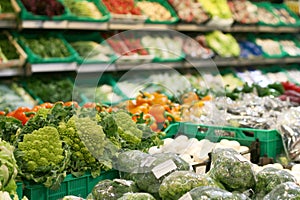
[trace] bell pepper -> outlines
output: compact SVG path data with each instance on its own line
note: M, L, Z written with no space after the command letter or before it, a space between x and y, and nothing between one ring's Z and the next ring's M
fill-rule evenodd
M26 123L30 118L28 115L29 112L31 112L31 109L27 107L21 107L17 108L17 109L13 111L8 113L6 116L14 117L15 118L21 121L24 126Z
M152 105L152 102L154 99L155 98L154 95L147 92L144 92L140 91L140 93L136 98L136 103L137 105L141 105L145 103L150 104L148 105Z

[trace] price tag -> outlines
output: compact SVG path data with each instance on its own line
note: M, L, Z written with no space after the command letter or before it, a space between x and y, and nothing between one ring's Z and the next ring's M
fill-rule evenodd
M179 200L193 200L189 192L187 193L180 198Z
M169 159L171 160L168 160L158 165L152 169L152 171L156 178L158 179L168 173L176 169L177 169L177 167L173 160Z
M126 186L129 186L133 183L129 181L128 180L120 179L119 179L114 179L114 181Z
M248 162L250 161L243 156L239 154L240 155L235 155L235 156L239 161L244 162Z
M148 157L144 160L143 161L140 165L140 167L150 167L152 164L156 159L155 157L150 156Z
M199 174L205 174L206 172L206 165L202 166L199 166L195 168L196 173Z

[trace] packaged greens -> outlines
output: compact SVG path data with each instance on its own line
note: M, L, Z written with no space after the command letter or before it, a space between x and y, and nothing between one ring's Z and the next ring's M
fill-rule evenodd
M232 193L222 189L210 186L203 186L195 188L184 195L178 200L182 200L189 199L194 200L247 200L249 199L246 195L238 193Z
M264 197L263 200L295 200L300 199L300 188L296 183L292 182L287 182L276 186L273 190Z
M121 179L117 179L111 180L105 179L107 180L102 180L95 186L94 187L92 191L92 195L94 200L116 200L123 196L123 194L130 192L137 192L139 191L136 185L133 181Z
M294 182L296 181L293 175L288 172L284 170L277 169L272 167L268 167L260 171L256 174L257 181L256 183L255 192L257 197L262 197L269 193L271 191L278 185L285 182Z
M250 162L234 149L228 149L215 149L212 153L212 167L210 171L209 170L209 175L214 179L218 181L223 184L228 191L238 191L243 192L254 187L255 185L255 178L254 173L252 170L252 166Z
M117 200L155 200L155 199L151 194L145 193L127 193L125 194L120 198Z
M152 155L147 154L137 151L128 151L130 152L121 153L118 157L118 161L116 165L121 173L121 178L128 178L136 182L137 186L143 191L150 193L154 195L158 195L160 185L164 178L174 171L179 170L189 170L189 164L185 162L185 161L175 154L171 153L163 153Z
M14 147L12 146L7 142L0 139L0 191L5 191L12 195L16 194L16 190L17 188L15 181L18 172L17 169L17 165L16 160L14 156Z
M206 174L196 174L195 172L187 171L175 171L169 175L163 180L161 186L160 184L159 193L160 197L164 200L175 200L179 199L182 195L191 190L194 188L201 186L206 186L219 187L220 183L219 185L210 177Z

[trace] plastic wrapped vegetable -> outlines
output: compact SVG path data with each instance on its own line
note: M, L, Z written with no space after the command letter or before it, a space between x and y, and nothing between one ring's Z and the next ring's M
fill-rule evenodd
M15 179L17 175L18 171L17 170L17 166L16 161L14 155L14 147L12 146L7 142L0 139L0 191L5 191L12 195L17 193L16 192L17 186L16 187Z
M123 196L123 194L130 192L137 192L139 191L136 185L133 181L121 179L117 179L111 180L105 179L107 180L101 180L97 185L96 184L92 190L92 195L94 200L116 200Z
M119 155L117 164L118 168L121 172L121 177L128 178L136 182L139 189L154 195L158 195L160 185L164 178L174 171L179 170L189 170L189 164L175 154L171 153L163 153L152 155L141 153L137 151L131 151L131 153L129 154L126 152ZM132 158L128 155L132 155Z
M290 200L295 199L293 200L300 199L300 188L296 183L292 182L287 182L276 186L273 190L264 197L263 200Z
M117 200L155 200L155 199L151 194L145 193L127 193L125 194L120 198Z
M193 172L187 171L175 171L169 175L163 180L161 186L160 184L159 193L160 197L164 200L175 200L179 199L182 195L191 190L194 188L201 186L208 186L219 187L220 183L219 185L210 177L206 174L197 174Z
M179 200L191 199L192 200L247 200L249 199L246 195L238 193L232 193L222 189L213 187L211 186L202 186L193 189L181 197Z
M296 180L292 174L291 175L288 171L277 169L272 167L268 167L258 172L256 176L257 179L256 186L255 190L257 197L262 197L264 196L271 191L278 185L285 182L295 182Z
M238 191L242 192L255 186L255 178L254 173L252 170L252 165L250 162L234 149L215 149L212 153L212 167L209 173L212 178L218 181L223 184L228 191Z

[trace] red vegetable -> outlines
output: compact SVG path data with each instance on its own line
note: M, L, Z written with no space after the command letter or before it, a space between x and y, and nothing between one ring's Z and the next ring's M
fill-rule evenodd
M21 0L25 7L29 12L31 12L36 15L45 15L50 17L54 16L61 15L64 13L65 9L63 5L63 4L56 0Z

